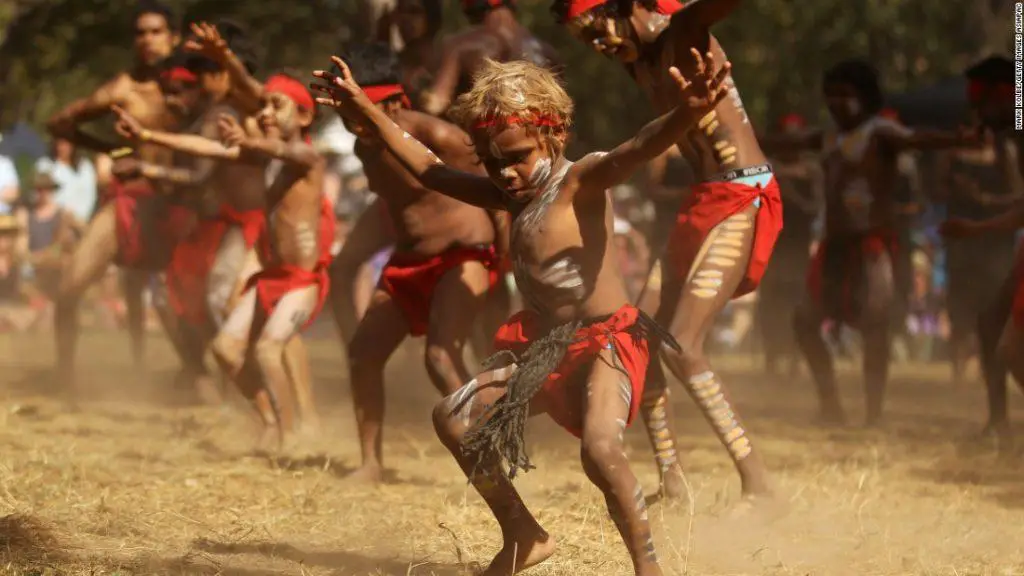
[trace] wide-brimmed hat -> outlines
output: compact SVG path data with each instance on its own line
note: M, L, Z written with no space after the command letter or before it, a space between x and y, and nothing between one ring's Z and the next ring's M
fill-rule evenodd
M59 185L48 172L39 172L35 174L32 183L33 189L38 190L53 190L58 189Z

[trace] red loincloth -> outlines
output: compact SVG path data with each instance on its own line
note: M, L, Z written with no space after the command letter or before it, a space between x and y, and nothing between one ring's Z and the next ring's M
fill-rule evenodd
M319 258L312 271L289 264L281 263L267 265L264 269L250 277L246 283L245 290L255 287L258 300L268 318L282 297L292 291L313 285L319 287L318 302L303 327L308 327L316 318L325 303L329 289L329 280L328 269L332 260L331 248L335 238L336 225L333 207L327 197L321 199L321 209L318 240ZM275 262L271 248L269 231L264 229L260 248L262 255L261 259L265 264Z
M762 202L755 218L753 244L745 275L732 297L737 298L755 290L760 282L783 224L782 205L777 181L774 177L766 186L753 186L732 182L711 182L696 184L691 187L692 194L680 207L676 225L670 235L666 255L670 259L683 280L687 278L697 256L709 233L729 217L746 209L758 198Z
M167 198L158 193L146 179L137 179L125 184L115 178L110 181L105 200L114 204L118 250L116 261L118 265L129 268L154 271L163 270L170 261L175 245L188 234L195 220L195 212L189 208L169 202Z
M494 246L483 247L466 247L454 248L432 257L394 252L380 274L379 288L389 294L402 313L412 336L421 336L427 333L432 300L437 285L445 274L463 263L473 261L480 262L489 272L489 289L494 287L498 279Z
M265 225L265 212L261 209L238 211L226 203L221 205L217 217L201 220L190 235L176 245L165 275L169 304L176 315L194 326L206 326L210 321L206 298L208 287L208 277L225 234L231 225L241 228L247 248L251 248L257 241Z
M897 236L892 230L879 229L867 233L838 238L824 238L817 248L808 268L806 283L809 295L831 320L848 323L858 320L863 302L866 256L874 257L886 252L894 259L898 249Z
M544 394L544 402L552 419L575 436L582 437L582 414L576 414L574 407L581 406L585 392L585 378L572 378L578 370L596 359L603 348L614 347L621 368L628 374L632 390L627 426L633 421L639 411L649 359L648 340L631 330L638 322L639 312L636 307L626 304L608 318L582 327L575 334L576 342L569 345L561 363L547 378L538 394ZM533 341L543 336L540 332L540 318L538 313L530 310L524 310L512 316L496 333L494 342L495 350L508 350L517 356L522 355Z

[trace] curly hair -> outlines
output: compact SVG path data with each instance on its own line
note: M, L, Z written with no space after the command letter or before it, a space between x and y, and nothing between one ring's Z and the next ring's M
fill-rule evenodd
M649 11L655 11L657 7L657 0L605 0L607 1L589 11L592 15L616 18L627 18L631 15L635 4ZM555 17L558 23L563 24L567 22L569 10L574 0L553 0L550 10Z
M448 112L450 118L468 132L472 132L479 122L485 121L496 128L508 125L513 118L526 119L545 119L544 125L525 125L535 131L546 140L553 150L561 152L560 138L571 125L574 106L562 83L550 70L525 61L498 62L487 58L473 78L473 83L470 90L459 96Z
M825 71L823 78L823 89L836 85L848 85L855 90L867 114L876 114L881 111L884 104L884 97L880 85L878 75L874 67L862 60L845 60L834 65Z

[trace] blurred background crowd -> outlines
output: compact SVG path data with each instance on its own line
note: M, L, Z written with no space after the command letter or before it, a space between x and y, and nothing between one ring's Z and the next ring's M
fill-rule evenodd
M130 0L0 0L0 330L50 330L54 276L109 181L110 158L83 153L64 140L50 141L40 127L59 106L130 64ZM845 57L869 58L878 67L888 98L887 114L909 126L953 127L969 121L962 70L968 63L990 53L1007 53L1012 26L1009 1L922 2L918 0L820 1L812 3L754 0L715 30L730 51L747 109L761 132L800 130L828 122L820 97L820 74L830 63ZM899 208L909 246L895 268L902 300L892 319L898 328L896 360L952 362L958 375L973 352L972 327L979 303L990 298L973 286L968 297L950 272L979 265L971 256L979 250L993 256L983 265L1008 270L1015 238L984 238L954 244L943 243L935 225L947 215L981 219L997 213L1024 194L1024 185L1016 175L998 174L992 150L904 154L900 159ZM464 24L457 0L308 0L278 11L257 1L184 0L175 3L191 21L230 16L260 35L264 67L311 70L353 37L385 37L397 47L423 41L425 47ZM784 372L800 369L789 325L820 230L825 184L818 161L812 154L772 158L784 194L785 228L761 290L731 304L720 320L714 339L717 348L765 354L770 369ZM593 58L588 50L558 29L544 0L519 0L519 19L557 49L576 105L575 149L607 149L651 118L651 110L625 73L612 63ZM663 235L687 191L688 167L673 151L656 161L629 185L613 190L621 265L636 296L645 283L653 254L657 255L666 240ZM340 249L355 219L373 200L353 151L354 137L331 114L320 114L315 131L315 144L331 164L324 191L333 200L340 225L335 250ZM125 319L116 270L91 291L83 322L116 329ZM831 334L839 354L856 355L857 339L838 326ZM382 253L365 272L371 277L387 261ZM952 274L982 282L992 274ZM405 52L405 57L425 57L427 50Z

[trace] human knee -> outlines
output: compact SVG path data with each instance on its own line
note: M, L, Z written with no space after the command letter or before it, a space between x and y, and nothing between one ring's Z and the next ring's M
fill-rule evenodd
M381 353L379 346L375 346L371 339L357 333L349 345L348 350L348 354L350 371L354 374L359 373L374 373L383 371L388 357Z
M244 362L245 352L245 342L232 336L222 333L217 336L211 344L211 351L219 363L230 368L233 372L239 370Z
M438 437L447 448L452 449L457 449L465 432L466 427L461 425L457 413L458 407L457 407L454 393L435 404L432 414L432 418L435 431Z
M585 434L581 445L581 458L585 467L601 471L608 471L621 464L625 458L623 453L622 442L616 437L606 432Z
M283 367L283 363L285 343L274 339L266 338L261 338L256 344L254 348L254 358L261 369Z
M679 351L666 345L662 345L660 352L661 357L668 365L680 365L686 367L696 365L706 361L706 359L703 348L704 338L691 334L686 334L676 337L679 344Z
M452 352L448 347L438 344L432 343L428 343L425 350L424 359L425 366L428 374L444 376L451 374L453 370L455 359Z

